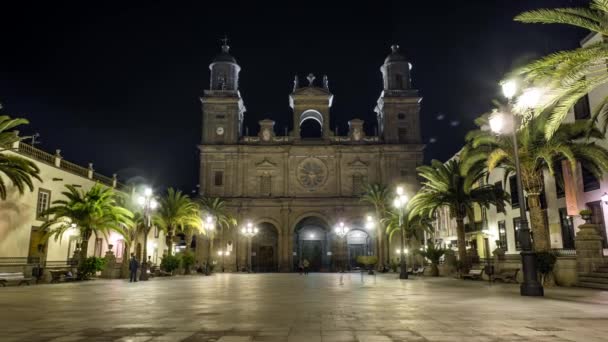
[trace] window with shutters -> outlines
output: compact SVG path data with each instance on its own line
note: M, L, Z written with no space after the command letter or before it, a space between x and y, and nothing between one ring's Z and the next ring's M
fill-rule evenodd
M352 180L352 184L353 194L359 194L363 193L364 189L364 180L365 182L364 176L358 173L357 173L353 175Z
M37 201L36 211L36 215L37 219L43 219L46 217L42 214L49 208L50 203L50 199L51 193L49 190L41 189L39 189Z
M498 225L499 241L501 249L508 250L507 241L506 224L504 220L500 221L498 221Z
M271 193L272 179L271 175L263 175L261 176L260 185L260 191L262 195L265 195L270 196Z
M513 225L515 242L516 250L521 250L519 235L521 221L520 217L516 217L514 218L513 219Z
M214 174L214 185L217 186L222 186L223 184L223 171L215 171Z
M519 208L519 200L517 184L516 176L510 176L509 179L509 184L511 203L511 207L514 208Z

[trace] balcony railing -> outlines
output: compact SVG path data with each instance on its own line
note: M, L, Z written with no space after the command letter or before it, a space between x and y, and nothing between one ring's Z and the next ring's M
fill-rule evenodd
M55 154L51 154L45 151L39 149L31 145L22 142L16 142L13 146L12 150L18 153L61 169L80 176L97 181L107 186L118 188L122 190L126 190L127 186L116 181L116 177L108 177L98 173L94 172L92 164L87 168L65 160L60 154L60 150L57 150Z
M551 249L552 252L557 256L576 256L576 250L574 249L565 249L561 248L563 249Z

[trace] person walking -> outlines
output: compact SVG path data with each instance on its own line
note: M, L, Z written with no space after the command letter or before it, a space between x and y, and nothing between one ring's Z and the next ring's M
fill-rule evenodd
M130 282L137 282L137 271L139 267L139 263L137 259L136 258L134 253L132 253L131 256L131 258L129 262L130 280Z
M304 273L306 275L308 275L310 263L309 262L307 259L304 259L303 263Z
M304 267L302 261L300 261L298 266L299 274L302 275L303 273Z

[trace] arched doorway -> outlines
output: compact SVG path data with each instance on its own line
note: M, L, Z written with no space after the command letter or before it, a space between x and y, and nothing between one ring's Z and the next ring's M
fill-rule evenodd
M347 234L346 238L348 254L348 258L349 266L353 268L358 266L357 257L364 256L373 255L373 245L372 238L368 232L362 229L357 228L352 230Z
M331 238L328 232L328 225L322 219L315 217L307 217L299 221L295 228L294 241L294 269L298 269L298 265L306 259L309 263L309 269L314 272L325 271L329 271L331 263L331 252L330 254Z
M258 272L278 272L278 230L273 224L265 222L258 224L259 233L251 239L251 263L253 271Z

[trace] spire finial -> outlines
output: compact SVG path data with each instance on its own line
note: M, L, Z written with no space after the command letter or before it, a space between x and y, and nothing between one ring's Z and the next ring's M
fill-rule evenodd
M229 40L226 34L223 36L225 37L219 40L222 41L222 50L224 53L228 53L229 49L228 40L229 42Z
M392 46L391 44L391 49L393 53L395 53L399 51L399 45L395 44L393 44Z

